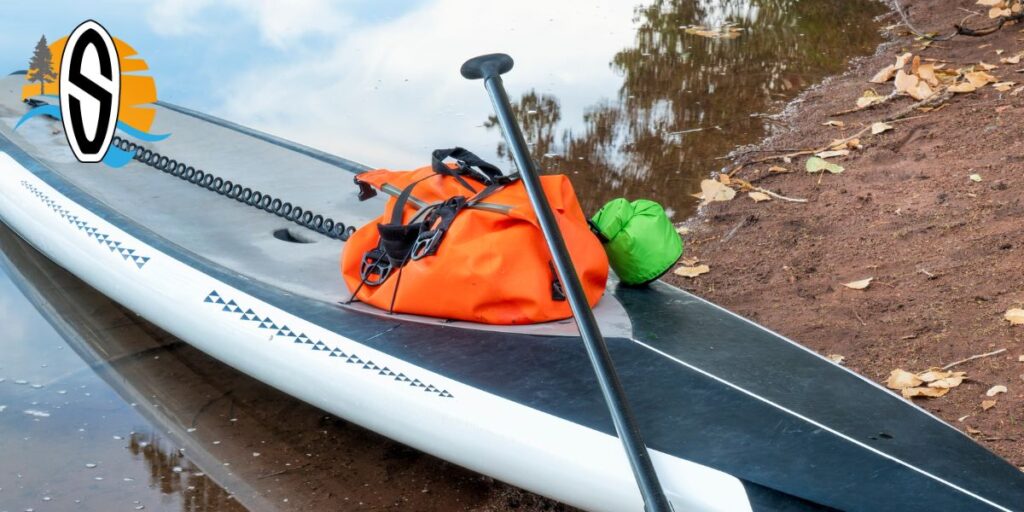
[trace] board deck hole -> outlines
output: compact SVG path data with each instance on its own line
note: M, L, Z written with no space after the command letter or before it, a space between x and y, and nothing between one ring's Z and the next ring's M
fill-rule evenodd
M281 228L273 231L273 235L276 239L287 242L304 244L313 243L317 241L311 237L305 235L305 234L289 228Z

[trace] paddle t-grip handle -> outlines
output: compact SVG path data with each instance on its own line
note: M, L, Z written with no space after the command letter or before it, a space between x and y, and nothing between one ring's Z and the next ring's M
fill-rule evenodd
M514 62L511 56L501 53L495 53L478 56L467 60L461 67L460 71L463 77L467 79L485 79L500 75L509 71L513 68Z

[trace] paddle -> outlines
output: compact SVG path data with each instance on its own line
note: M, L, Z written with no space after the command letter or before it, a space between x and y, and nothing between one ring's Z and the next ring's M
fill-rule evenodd
M468 79L482 79L491 99L498 121L541 227L592 365L618 434L625 450L648 512L670 512L672 509L660 485L648 451L644 443L607 347L588 302L540 182L539 174L526 149L526 143L515 119L500 76L513 68L513 59L505 54L489 54L470 59L461 66L461 74Z

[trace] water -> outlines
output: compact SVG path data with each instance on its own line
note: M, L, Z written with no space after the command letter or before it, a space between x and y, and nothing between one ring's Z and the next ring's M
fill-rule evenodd
M689 0L652 2L522 1L488 5L452 0L401 2L358 0L337 5L311 0L298 6L199 3L187 10L165 1L127 10L112 2L53 1L52 15L40 20L29 3L8 6L0 26L0 65L22 68L41 29L53 40L98 12L110 32L130 42L148 60L163 99L193 107L376 166L400 169L425 165L431 149L461 145L510 167L482 86L461 79L456 70L467 56L507 50L518 62L506 81L534 155L546 171L569 174L588 213L615 196L661 200L679 221L694 211L697 183L722 165L719 159L737 146L758 141L771 130L771 114L822 77L842 71L851 57L870 53L880 41L874 18L884 7L872 0ZM388 441L274 391L209 358L115 305L32 250L1 228L0 319L5 328L0 359L0 510L189 510L386 508L401 504L417 510L448 510L493 505L493 488L473 474ZM688 25L719 27L729 22L742 31L736 39L712 39L685 33Z
M869 18L883 11L879 3L844 0L797 1L786 0L702 1L659 2L636 9L634 42L609 56L609 67L622 80L616 95L598 100L585 108L581 119L562 119L559 87L539 88L522 94L517 109L535 157L548 172L569 173L588 213L615 197L656 199L674 212L677 221L691 215L698 202L689 193L699 192L699 181L723 166L718 159L740 145L756 143L769 132L771 119L765 116L823 77L843 71L850 56L871 53L881 40ZM685 33L688 26L718 27L730 22L742 31L736 39L712 39ZM496 154L506 156L504 143L497 144ZM484 125L493 126L493 117Z

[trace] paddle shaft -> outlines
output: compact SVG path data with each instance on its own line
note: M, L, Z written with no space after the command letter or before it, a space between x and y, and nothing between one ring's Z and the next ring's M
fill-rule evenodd
M528 152L526 143L515 119L500 75L484 76L484 85L490 96L496 116L539 222L582 338L618 435L623 445L648 512L668 512L673 511L661 486L624 391L608 349L589 304L548 201L543 191L538 172Z

